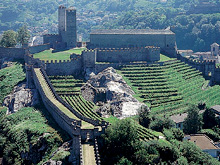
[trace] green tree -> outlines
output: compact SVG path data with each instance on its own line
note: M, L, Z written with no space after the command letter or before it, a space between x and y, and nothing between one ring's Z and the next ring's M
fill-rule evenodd
M206 109L204 113L203 114L203 121L204 123L203 128L205 129L212 128L218 124L217 121L216 116L215 118L215 113L211 110L210 109Z
M0 45L4 47L15 47L17 43L17 34L16 32L12 30L7 30L9 31L5 31L3 34L2 38L0 42Z
M128 119L123 119L125 120L120 120L116 122L110 126L106 129L106 133L104 136L104 143L103 147L104 147L101 151L101 155L104 155L105 158L103 164L116 164L122 157L129 158L130 161L132 161L136 149L140 147L138 143L139 141L139 137L137 133L137 129L135 127L133 122Z
M202 118L199 114L199 110L197 106L195 105L193 105L189 107L188 112L187 118L185 119L183 125L184 129L184 133L190 134L194 134L201 130L202 126Z
M122 157L117 164L118 165L132 165L133 163L126 158Z
M141 106L140 110L139 111L139 121L140 125L142 125L144 127L148 128L150 123L152 119L150 116L150 112L147 106Z
M175 124L172 120L165 116L166 117L157 117L150 123L149 128L154 130L157 131L162 132L164 128L165 129L170 129L170 128L174 127Z
M30 38L30 34L27 28L27 25L25 25L21 27L18 31L18 38L17 39L20 44L22 44L22 46L26 45L26 43L27 45Z

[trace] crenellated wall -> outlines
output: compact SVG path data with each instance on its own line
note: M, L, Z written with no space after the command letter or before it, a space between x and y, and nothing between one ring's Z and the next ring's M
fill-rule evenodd
M62 75L77 75L81 73L82 69L83 65L82 67L82 62L81 58L77 58L79 59L72 60L68 60L60 61L62 60L56 61L58 60L52 61L46 61L45 63L46 67L46 71L49 76Z
M184 57L179 54L177 54L177 59L180 60L185 63L193 67L194 68L195 68L201 72L202 72L203 76L208 78L211 74L211 76L215 75L216 65L215 61L210 60L206 61L197 61L189 59Z

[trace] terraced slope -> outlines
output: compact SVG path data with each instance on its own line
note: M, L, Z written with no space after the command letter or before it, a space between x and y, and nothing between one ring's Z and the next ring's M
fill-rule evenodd
M202 88L204 84L207 84L207 82L202 76L200 72L186 64L177 60L172 60L164 63L163 65L156 64L148 65L145 64L141 65L126 65L122 67L119 71L124 77L128 84L132 86L133 89L136 93L136 98L150 106L153 113L157 114L161 114L165 113L171 115L177 113L181 113L185 111L190 103L196 104L201 101L205 101L208 106L214 105L220 102L220 96L217 95L220 90L220 86L216 86L205 89Z
M48 84L39 68L35 68L34 71L40 84L43 91L50 101L56 106L67 116L76 120L81 120L78 118L61 103L56 99L53 93L49 87ZM82 121L82 127L80 128L85 129L94 129L94 126L92 124Z
M80 89L83 84L84 84L82 80L76 79L72 76L50 76L51 83L52 83L54 87L56 92L60 95L62 99L72 106L74 110L75 110L82 115L86 117L94 120L98 120L102 121L103 120L98 114L94 112L94 108L95 110L97 108L94 103L87 101L81 96L81 92Z

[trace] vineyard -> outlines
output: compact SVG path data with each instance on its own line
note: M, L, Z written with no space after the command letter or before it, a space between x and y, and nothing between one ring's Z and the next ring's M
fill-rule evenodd
M97 108L94 103L87 101L81 96L81 90L80 92L81 87L84 83L83 80L77 79L76 79L72 76L49 76L50 80L55 90L60 97L67 103L72 106L72 108L82 115L86 117L94 120L98 120L102 121L103 119L95 112L93 111Z
M84 84L83 80L77 79L76 79L72 76L49 76L50 80L55 90L63 100L67 103L72 106L72 108L82 115L88 118L89 118L102 121L103 119L96 113L94 111L97 107L94 103L87 101L81 96L81 92L80 89L83 84ZM133 123L136 125L139 137L143 140L154 140L159 139L159 136L163 136L163 135L157 132L145 128L138 124Z
M208 84L206 80L202 76L200 72L186 64L177 60L165 61L163 65L156 64L148 65L124 65L119 71L127 82L133 89L136 93L136 98L150 106L152 113L157 114L163 114L165 113L171 115L173 114L185 112L189 104L197 104L200 102L205 102L207 106L211 106L220 103L220 96L218 96L218 91L220 91L220 87L218 86L204 88L204 86Z

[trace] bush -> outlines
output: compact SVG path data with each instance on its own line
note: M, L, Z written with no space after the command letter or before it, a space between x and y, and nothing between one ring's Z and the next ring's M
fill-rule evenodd
M150 123L149 128L154 130L157 131L162 132L164 128L165 129L169 129L173 127L174 127L175 123L170 119L167 117L157 117Z
M210 129L203 129L199 132L205 134L211 139L214 141L215 141L215 142L220 140L220 138L219 134L214 131Z

